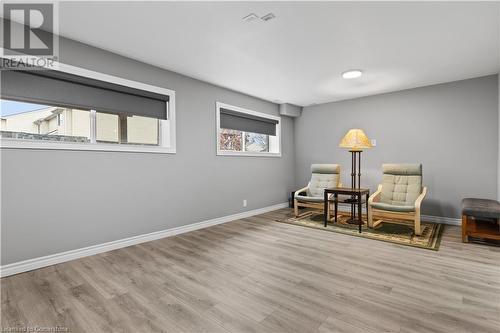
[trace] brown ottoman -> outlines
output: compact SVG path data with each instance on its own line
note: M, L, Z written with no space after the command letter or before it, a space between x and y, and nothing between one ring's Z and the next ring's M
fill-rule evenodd
M500 203L494 200L473 198L467 198L462 200L462 242L468 242L468 236L482 238L500 240Z

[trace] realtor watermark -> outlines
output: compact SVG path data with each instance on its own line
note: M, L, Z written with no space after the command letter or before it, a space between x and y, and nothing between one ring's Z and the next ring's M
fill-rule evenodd
M11 69L20 70L27 69L31 70L36 69L54 69L57 63L59 48L58 25L57 15L58 13L58 6L57 2L36 2L32 3L14 2L3 2L3 20L2 18L3 37L1 69Z

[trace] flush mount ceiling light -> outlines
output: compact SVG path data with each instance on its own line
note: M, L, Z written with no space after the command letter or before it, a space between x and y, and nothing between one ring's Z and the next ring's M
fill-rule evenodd
M362 72L361 70L349 70L342 73L342 77L345 79L352 79L361 77L363 73Z

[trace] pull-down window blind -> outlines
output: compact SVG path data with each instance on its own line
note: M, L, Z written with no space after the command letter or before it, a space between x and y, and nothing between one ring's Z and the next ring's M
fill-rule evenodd
M94 109L103 112L141 116L167 120L167 104L169 96L84 77L62 72L51 70L21 71L10 70L1 72L1 98L19 101L88 110Z
M276 135L276 125L278 124L278 120L261 117L232 110L224 108L220 108L220 127L222 128L242 131L263 134L274 136Z

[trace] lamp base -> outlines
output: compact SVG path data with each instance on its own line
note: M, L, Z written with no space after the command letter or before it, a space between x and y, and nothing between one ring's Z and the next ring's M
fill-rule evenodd
M359 221L356 217L356 219L350 218L349 219L345 221L345 223L349 224L358 225L359 223ZM361 222L362 226L365 223L362 219Z

